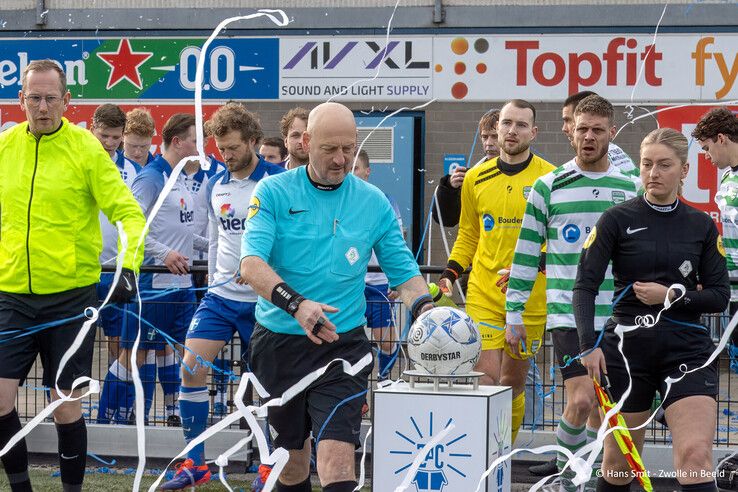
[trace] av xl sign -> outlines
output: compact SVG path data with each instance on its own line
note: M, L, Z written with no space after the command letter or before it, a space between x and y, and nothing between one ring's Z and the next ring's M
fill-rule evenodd
M296 38L282 38L280 45L280 61L281 79L279 93L280 99L308 100L324 100L336 95L342 100L364 100L371 98L382 100L420 100L432 98L432 38L400 38L368 37L364 38L320 38L316 39Z

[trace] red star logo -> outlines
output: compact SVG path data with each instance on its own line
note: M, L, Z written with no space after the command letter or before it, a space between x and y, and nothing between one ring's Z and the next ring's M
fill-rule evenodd
M121 80L126 79L138 89L142 89L142 84L139 71L139 67L151 57L153 56L153 52L132 52L129 40L125 38L120 41L117 52L98 52L97 56L111 68L109 77L106 88L108 90L118 84Z

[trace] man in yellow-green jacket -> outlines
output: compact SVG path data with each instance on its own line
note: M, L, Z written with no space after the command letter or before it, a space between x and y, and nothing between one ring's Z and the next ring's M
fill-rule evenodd
M0 134L0 455L13 492L31 490L25 441L21 439L8 450L4 449L22 427L15 406L17 390L39 354L43 365L43 386L51 388L52 401L60 398L59 393L80 395L85 382L73 382L81 377L90 376L95 333L93 326L75 351L70 349L81 330L86 308L98 306L95 284L99 282L102 241L99 223L99 209L114 224L121 222L128 244L123 254L123 272L113 290L111 302L129 302L136 293L135 275L143 259L144 217L137 203L101 144L91 133L70 123L63 116L71 96L66 87L66 76L53 60L32 61L23 72L19 99L28 119ZM53 410L58 435L61 478L64 492L81 490L87 453L87 439L80 401L66 401ZM43 325L61 321L54 326L40 329Z

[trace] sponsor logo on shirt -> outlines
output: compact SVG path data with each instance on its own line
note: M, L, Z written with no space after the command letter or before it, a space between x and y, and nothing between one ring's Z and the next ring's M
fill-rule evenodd
M180 219L181 223L190 223L194 221L194 211L188 210L187 204L184 199L185 198L180 198Z
M226 203L220 206L220 215L219 219L224 231L244 231L246 219L240 219L235 217L236 212L231 204Z
M485 231L487 232L492 231L495 225L495 222L493 217L489 214L484 214L482 219L483 221L483 226Z
M562 236L565 241L569 243L574 243L578 241L581 236L581 232L578 226L574 224L566 224L562 229Z

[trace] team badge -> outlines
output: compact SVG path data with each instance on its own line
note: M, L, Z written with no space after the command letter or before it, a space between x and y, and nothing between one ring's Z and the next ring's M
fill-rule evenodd
M726 257L726 252L724 248L722 237L721 235L718 235L716 242L716 246L719 253L724 257Z
M596 238L596 227L593 227L585 242L583 246L583 249L588 249L594 242Z
M250 201L248 214L247 216L247 220L249 220L253 217L259 212L260 208L260 201L257 196L252 196Z
M622 203L625 201L626 197L624 192L619 190L613 190L611 196L613 204L617 204Z
M195 318L193 317L192 319L189 327L188 330L189 333L193 333L199 324L200 320L199 318Z
M531 186L524 186L523 189L522 188L524 198L527 200L531 190Z
M686 278L693 270L693 268L692 263L688 260L686 260L680 265L679 270L682 275L682 276Z
M346 251L345 256L350 265L354 265L359 259L359 253L357 249L357 248L352 246Z

